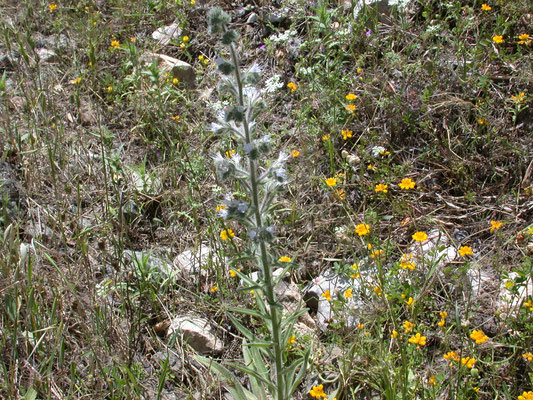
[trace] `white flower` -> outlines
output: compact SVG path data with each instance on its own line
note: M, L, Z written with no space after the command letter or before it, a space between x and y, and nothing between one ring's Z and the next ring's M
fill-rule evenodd
M277 74L270 77L272 78L267 79L265 83L264 92L268 93L272 93L279 89L283 88L284 84L281 80L281 75Z
M386 149L384 147L380 146L374 146L371 151L372 151L373 156L376 157L382 153L385 152Z

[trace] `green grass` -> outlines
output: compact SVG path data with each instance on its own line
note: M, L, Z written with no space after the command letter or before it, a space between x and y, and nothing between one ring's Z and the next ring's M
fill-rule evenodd
M208 35L205 15L210 6L219 5L232 14L243 39L243 64L260 63L265 79L279 74L283 87L265 96L270 112L263 114L258 126L273 137L276 149L300 151L288 164L292 183L276 207L277 253L289 255L299 267L292 274L300 288L330 268L362 285L352 296L364 300L359 327L349 329L341 317L320 335L296 335L294 358L313 348L309 371L295 398L310 399L309 389L322 383L329 399L513 399L533 389L533 362L522 355L533 352L532 295L520 296L532 276L532 168L531 60L533 45L518 36L533 33L527 1L489 2L492 10L482 10L482 1L412 1L406 11L393 7L387 21L366 8L355 21L351 9L334 2L278 2L288 7L284 24L269 24L265 18L280 4L255 5L260 23L248 26L236 13L245 3L168 1L59 2L53 11L47 2L27 0L0 5L0 55L14 53L13 63L0 66L0 158L12 166L23 197L20 215L12 216L8 199L2 199L0 222L0 397L8 399L102 399L169 398L169 392L184 398L223 399L223 386L192 359L190 347L166 337L164 326L173 315L195 312L212 320L225 343L224 360L240 359L240 340L225 311L229 306L252 306L251 297L228 272L233 267L248 272L254 267L247 259L247 232L237 224L225 226L215 211L228 190L215 178L212 157L217 149L240 151L232 141L214 136L208 128L222 104L217 90L216 41ZM169 279L143 260L128 262L127 250L164 249L172 256L206 242L233 264L207 263L207 277ZM416 260L415 270L402 268L400 260L413 244L412 234L440 229L453 247L470 246L474 251L437 270L427 254ZM197 72L196 90L174 82L157 65L141 62L146 52L157 52L189 62ZM153 30L176 21L184 33L164 47L150 38ZM466 276L478 269L492 277L481 297L470 296ZM507 315L494 307L501 285L509 296L522 299ZM151 359L157 353L175 352L184 364L178 371ZM36 50L44 44L57 53L53 63L37 62ZM333 293L332 308L345 309L349 300L341 293ZM477 345L469 334L481 328L491 339ZM241 322L258 334L265 330L250 317ZM415 189L401 190L398 185L404 177L416 182ZM221 241L220 231L230 228L237 234L231 241ZM353 232L361 222L369 225L370 233L361 237ZM425 346L408 342L417 332L426 337ZM270 35L296 31L288 40L275 41ZM471 369L460 361L468 356L477 360ZM443 358L450 350L458 354L459 362ZM358 262L363 277L350 278ZM412 331L405 332L404 321L416 324ZM378 184L387 185L387 193L374 191ZM375 250L383 250L383 257L368 258ZM491 233L491 221L504 223ZM326 179L337 178L336 186L328 187ZM341 130L353 131L345 140ZM440 313L448 312L442 327ZM285 85L296 83L294 93Z

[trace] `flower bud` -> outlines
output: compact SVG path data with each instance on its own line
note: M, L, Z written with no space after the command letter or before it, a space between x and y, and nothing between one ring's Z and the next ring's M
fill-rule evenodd
M227 24L230 22L230 16L219 7L215 7L208 12L207 16L208 20L208 24L210 33L215 34L222 32Z
M224 33L221 40L224 45L229 45L239 39L239 33L234 30L229 30L225 32Z

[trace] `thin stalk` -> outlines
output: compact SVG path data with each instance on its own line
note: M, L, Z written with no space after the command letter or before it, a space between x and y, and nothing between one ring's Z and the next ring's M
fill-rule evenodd
M265 242L260 240L260 253L261 263L263 270L265 285L264 284L265 295L268 303L272 327L272 338L274 350L275 364L275 372L278 400L286 400L285 393L285 386L282 373L283 367L283 360L281 340L281 325L279 309L278 310L274 289L272 271ZM248 157L248 166L250 174L251 192L252 202L256 226L259 233L263 228L263 222L261 212L259 197L259 188L257 176L257 161ZM233 44L230 47L232 60L235 67L235 76L238 88L238 101L240 106L244 106L243 88L238 59L236 50ZM244 117L243 124L246 144L250 144L252 140L247 116Z

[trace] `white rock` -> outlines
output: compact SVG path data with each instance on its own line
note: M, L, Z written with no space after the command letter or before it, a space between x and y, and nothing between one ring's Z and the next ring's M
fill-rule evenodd
M158 28L157 30L152 33L152 38L158 41L159 46L164 46L168 44L172 39L178 39L182 32L180 28L177 23L173 23L173 24L163 27Z
M225 266L226 260L217 253L211 250L211 248L205 244L203 244L197 249L188 249L176 256L173 262L174 267L180 274L188 279L199 276L205 278L208 276L208 267L213 264Z
M421 244L417 243L412 245L408 253L415 255L419 259L423 257L425 265L432 265L437 264L438 269L442 268L443 266L452 262L457 258L458 254L457 250L454 246L450 246L448 236L443 232L437 229L429 232L427 240Z
M142 55L141 59L148 63L152 63L156 61L161 71L171 73L174 78L176 78L183 83L189 88L195 88L196 84L196 73L192 65L180 60L163 54L147 52Z
M517 293L514 294L506 288L505 281L501 283L497 307L498 312L502 314L500 319L505 320L508 316L517 314L524 302L528 301L533 295L533 279L529 277L523 286L519 287ZM515 281L518 276L514 271L509 274L509 280Z
M52 50L41 48L39 49L35 50L40 62L50 63L55 62L57 61L57 57L56 53Z
M195 316L178 316L171 321L167 335L170 336L175 334L182 335L183 341L189 344L193 349L202 354L206 354L221 353L223 349L223 343L221 339L217 338L211 325L206 319Z

